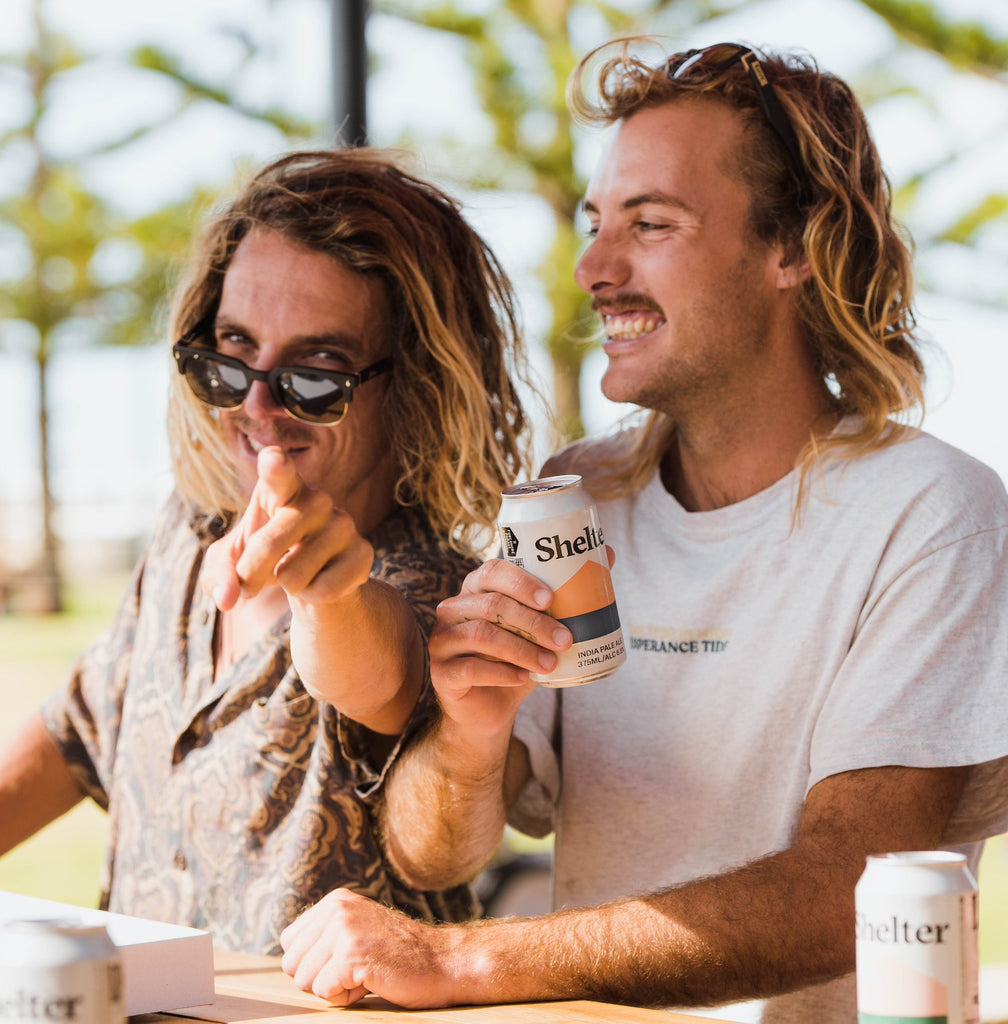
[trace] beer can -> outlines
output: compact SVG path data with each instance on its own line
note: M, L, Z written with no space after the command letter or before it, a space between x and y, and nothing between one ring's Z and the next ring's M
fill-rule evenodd
M8 920L0 925L0 1020L5 1024L38 1024L42 1022L72 1022L76 1024L117 1024L125 1020L122 992L120 957L103 924L89 924L69 919Z
M978 888L962 854L934 851L892 853L867 857L867 866L855 889L856 933L856 985L859 1024L978 1024Z
M504 557L546 583L555 594L549 613L571 631L574 644L566 651L558 652L558 663L553 673L531 675L532 679L546 686L559 687L581 684L607 676L626 661L626 653L598 510L576 475L541 478L503 490L498 527Z

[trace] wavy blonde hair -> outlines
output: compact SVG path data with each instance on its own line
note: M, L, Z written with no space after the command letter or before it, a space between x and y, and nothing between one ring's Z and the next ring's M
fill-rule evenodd
M297 152L286 155L255 174L235 198L212 215L173 303L170 332L177 339L217 311L225 275L239 243L254 229L266 228L313 250L327 253L350 270L382 280L389 300L394 366L383 409L385 424L399 468L395 497L401 505L417 507L456 549L477 549L489 542L503 488L530 469L530 428L516 381L531 387L511 284L493 253L462 216L458 204L435 186L405 172L401 154L362 148ZM231 457L221 441L213 409L196 399L180 375L173 373L168 413L173 465L179 492L208 518L234 516L245 505Z
M568 81L568 104L575 119L587 125L610 125L637 111L702 95L729 105L743 121L743 141L729 170L751 190L751 228L760 239L807 259L812 273L795 295L805 334L837 414L853 417L854 428L823 438L812 437L799 458L798 503L805 494L810 471L827 455L854 455L876 449L906 434L909 417L922 418L924 370L916 339L910 245L892 220L890 187L862 109L849 86L805 56L756 53L797 137L806 182L804 193L781 142L764 115L754 83L741 63L705 75L701 58L696 73L677 81L668 76L669 56L654 64L634 56L633 50L656 45L654 40L641 37L617 40L596 49L582 59ZM653 475L675 434L676 425L660 413L649 413L641 427L612 447L613 456L602 469L599 492L622 495L634 490ZM585 85L590 64L596 89L590 99ZM615 45L618 51L607 58L602 52Z

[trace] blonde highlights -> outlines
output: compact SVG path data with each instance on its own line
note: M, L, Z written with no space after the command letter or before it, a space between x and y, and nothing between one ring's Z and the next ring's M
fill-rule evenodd
M171 321L174 339L217 310L226 271L239 244L254 228L269 229L298 244L328 254L350 270L381 279L390 301L387 318L394 365L384 404L384 423L397 463L396 501L419 509L454 547L480 549L490 541L502 488L530 470L529 424L518 389L524 383L533 395L511 285L491 250L463 218L457 203L436 187L404 171L399 155L365 148L298 152L280 158L254 176L235 199L211 217L174 304ZM183 496L208 518L234 516L244 505L233 463L219 436L214 411L194 397L180 375L174 373L169 400L169 430L176 481Z
M764 242L782 246L795 259L806 259L812 273L796 293L797 309L824 388L837 415L850 418L854 428L810 440L799 460L799 501L813 467L830 455L852 456L888 444L922 419L924 370L915 335L911 246L892 219L890 188L864 114L849 86L805 56L756 53L797 138L806 182L804 193L789 164L784 147L767 120L748 71L740 62L705 74L701 56L697 74L674 80L667 74L668 56L646 61L634 53L657 44L642 37L615 41L586 54L568 81L568 105L576 120L591 125L610 125L642 109L703 97L728 105L743 122L742 142L728 171L750 189L751 230ZM621 454L602 473L601 492L627 494L651 477L675 435L675 423L654 412L617 447ZM634 464L620 461L633 450Z

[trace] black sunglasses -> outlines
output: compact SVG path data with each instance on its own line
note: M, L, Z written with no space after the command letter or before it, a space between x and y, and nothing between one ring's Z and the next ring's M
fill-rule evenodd
M804 206L811 198L811 188L797 138L776 93L755 53L741 44L722 43L699 49L692 49L670 57L667 64L667 76L674 81L708 81L738 63L747 71L754 84L766 119L784 145L790 166L800 190L800 204Z
M173 345L172 351L179 371L185 378L195 396L205 403L218 408L236 408L243 404L254 381L265 381L273 400L294 418L311 423L331 425L340 422L345 415L354 390L363 383L392 369L394 361L389 356L358 372L322 369L311 367L282 366L266 371L251 368L239 359L223 355L210 348L193 345L208 332L209 324L203 321Z

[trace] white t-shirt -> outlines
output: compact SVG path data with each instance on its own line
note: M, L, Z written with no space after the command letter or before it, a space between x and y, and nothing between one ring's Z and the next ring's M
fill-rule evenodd
M615 550L614 586L629 659L614 675L579 687L536 691L520 710L515 733L529 748L536 777L512 812L512 824L539 836L556 827L555 906L591 904L727 870L792 845L805 795L815 783L837 772L884 765L939 766L988 763L1008 756L1008 495L993 471L927 434L848 462L826 462L798 524L792 523L795 473L745 501L711 512L687 513L655 478L633 498L599 503L605 539ZM1008 830L1008 767L1008 760L978 769L943 838L944 845L965 844ZM769 1002L756 1020L826 1024L856 1021L852 977ZM550 745L559 711L562 773Z

